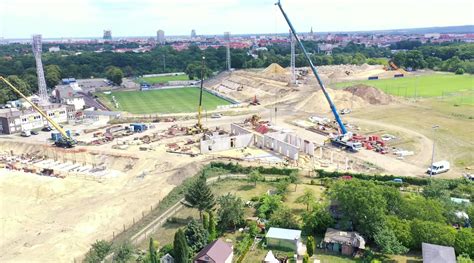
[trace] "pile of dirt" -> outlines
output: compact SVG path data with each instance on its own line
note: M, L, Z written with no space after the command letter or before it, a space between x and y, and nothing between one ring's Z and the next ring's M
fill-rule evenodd
M262 71L262 73L271 74L283 74L287 72L285 69L286 68L281 67L280 65L276 63L272 63L266 68Z
M326 113L330 112L330 108L324 94L321 90L317 90L319 91L314 92L304 100L300 102L295 105L295 109L301 111L313 113ZM327 91L338 109L342 109L346 108L353 109L361 108L369 105L370 104L360 97L354 96L349 92L342 90L335 90L331 89Z
M349 87L343 89L361 98L370 104L375 105L386 105L393 101L393 97L389 95L374 87L361 84L353 86Z

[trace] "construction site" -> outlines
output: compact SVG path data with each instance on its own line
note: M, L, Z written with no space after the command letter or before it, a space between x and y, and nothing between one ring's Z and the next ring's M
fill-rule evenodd
M315 169L373 174L388 174L402 177L421 177L458 178L472 174L474 146L472 140L474 124L470 118L472 107L450 107L443 101L436 99L410 100L392 96L372 86L357 84L344 88L336 88L337 83L373 79L384 79L431 73L427 72L408 72L394 67L388 68L381 65L345 65L317 67L318 73L313 74L314 67L284 68L277 64L272 64L263 69L229 70L201 82L201 98L203 88L238 102L234 107L222 107L204 114L200 99L196 98L196 112L155 116L143 115L86 120L79 114L74 120L59 124L44 115L54 130L24 137L14 134L0 135L0 192L2 236L0 247L4 252L0 257L1 262L32 260L61 262L81 259L95 240L110 239L150 211L164 197L186 178L195 175L203 165L216 160L241 164L298 168L310 177ZM427 173L433 162L447 160L452 166L441 174Z

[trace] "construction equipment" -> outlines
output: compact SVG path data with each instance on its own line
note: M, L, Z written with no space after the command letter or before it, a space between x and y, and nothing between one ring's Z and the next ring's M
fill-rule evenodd
M332 143L337 146L341 146L352 151L358 151L362 145L358 142L351 142L350 140L352 136L347 130L340 117L336 108L336 107L327 91L325 86L322 80L319 75L317 70L307 52L304 46L300 40L291 22L282 7L280 0L276 4L279 8L283 15L290 28L292 34L299 45L317 81L322 90L325 97L328 102L332 112L339 127L341 133L330 139Z
M205 58L203 55L202 59L201 68L200 94L199 98L198 113L198 122L193 126L188 128L187 133L188 135L192 135L202 133L206 131L207 130L203 128L202 121L202 106L203 86L204 73L205 65Z
M62 129L61 126L54 121L35 104L32 102L22 93L12 84L6 79L2 76L0 76L0 80L4 82L16 93L31 105L34 110L36 111L52 125L61 135L62 136L58 136L54 143L56 146L66 148L72 148L77 142Z
M251 116L251 117L244 120L244 124L248 124L249 123L253 125L253 126L257 126L259 121L261 120L261 117L258 115L255 114Z
M256 95L255 94L253 99L251 103L250 101L250 105L256 106L261 104L260 103L259 100L258 100Z

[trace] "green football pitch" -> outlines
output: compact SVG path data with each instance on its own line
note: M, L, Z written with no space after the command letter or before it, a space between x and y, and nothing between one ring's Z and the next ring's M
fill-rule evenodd
M402 97L430 97L453 96L457 96L455 95L472 97L474 89L474 76L469 74L459 75L444 73L435 73L430 75L412 76L406 77L375 80L355 81L335 84L338 88L350 86L361 83L378 88L389 94ZM469 100L471 98L465 98Z
M149 83L147 84L165 83L169 81L182 81L189 80L188 76L186 75L175 75L177 76L171 75L173 76L165 76L147 77L139 78L138 81L139 83L144 82Z
M113 110L123 111L138 114L165 113L173 113L196 112L199 104L199 88L190 87L186 88L163 89L143 91L125 91L111 92L111 94L97 93L96 94L102 102ZM203 109L208 110L215 110L220 105L227 105L231 103L206 91L203 91ZM118 109L112 102L112 97L113 95L118 103Z

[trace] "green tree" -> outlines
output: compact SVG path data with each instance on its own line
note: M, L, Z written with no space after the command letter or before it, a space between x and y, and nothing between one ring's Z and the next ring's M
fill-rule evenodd
M309 211L310 206L315 202L315 198L314 193L311 189L307 188L305 188L303 195L299 196L296 200L296 203L306 204L306 211Z
M307 212L302 215L303 228L303 232L307 235L322 234L326 231L326 229L334 225L334 220L330 214L327 208L321 205L315 205L312 211Z
M210 211L209 214L209 227L208 229L209 237L208 241L210 242L215 240L217 237L217 229L216 231L217 223L215 217L215 216L214 212Z
M28 83L22 80L22 79L15 75L11 75L6 78L10 83L22 93L26 96L32 95L31 94L31 88L28 84ZM21 97L11 89L7 84L2 81L0 81L0 103L5 103L6 101L19 99Z
M92 247L85 259L86 262L99 262L105 259L105 258L112 250L112 243L104 240L97 240L93 245L92 243Z
M310 257L313 256L315 248L315 241L313 236L309 236L307 239L306 245L307 253Z
M121 69L117 67L113 66L109 66L105 73L107 79L111 81L116 85L120 85L122 84L122 80L124 75Z
M157 246L155 246L155 242L154 242L153 238L150 238L149 247L149 262L152 263L158 263L157 252Z
M123 263L127 262L132 258L133 252L133 247L129 242L125 242L118 247L114 254L114 259L113 257L114 262L118 262Z
M297 229L299 228L299 224L293 212L288 208L284 206L280 206L271 216L268 224L274 227L286 228L293 229Z
M186 240L187 243L193 253L194 253L200 250L207 244L208 238L208 232L207 230L203 228L202 224L199 223L194 219L189 222L185 228L184 233Z
M446 246L454 246L456 235L456 230L450 226L440 223L428 221L423 221L416 219L412 221L411 227L411 231L413 240L413 248L420 249L422 242L436 244Z
M352 60L352 64L360 65L364 63L365 63L366 59L366 57L361 53L357 53L353 56Z
M258 217L267 219L271 217L269 216L280 207L282 203L282 197L279 195L271 195L265 194L260 200L258 205L257 210Z
M429 184L423 188L423 193L422 193L425 198L434 198L445 199L449 197L448 188L448 186L446 182L437 180L431 180Z
M403 246L408 247L413 247L413 240L411 230L411 221L404 219L399 219L398 217L394 216L388 216L387 219L387 224L388 228L392 229L396 236L398 241L400 241Z
M417 219L438 222L444 222L447 220L443 214L444 210L443 203L436 199L427 199L417 195L412 195L403 199L403 200L398 217L406 219Z
M288 180L281 180L276 183L275 184L276 190L276 194L278 195L285 196L288 191L288 187L290 183L289 182Z
M300 183L300 180L298 176L298 171L292 171L289 175L289 180L291 184L292 182L295 186L295 190L294 191L296 192L298 184Z
M473 258L474 258L474 233L472 228L461 228L457 233L455 238L454 247L456 251L457 254L466 254Z
M355 179L347 181L338 181L330 188L330 196L332 200L339 202L340 210L344 211L343 220L352 221L354 228L367 238L372 238L375 233L377 228L383 226L385 221L385 214L387 210L386 205L386 201L384 198L380 187L375 185L373 181L365 181Z
M203 174L190 186L185 194L185 206L197 209L199 212L200 218L202 218L202 212L206 210L210 210L214 207L215 203L215 198L210 188L206 182L206 178L204 174Z
M175 234L174 238L173 247L173 255L175 262L176 263L188 263L190 258L189 251L190 250L187 244L186 239L184 233L182 229L179 229Z
M402 244L397 238L393 230L385 226L378 229L375 234L374 237L375 242L384 254L404 254L408 252L408 248L402 245Z
M248 177L248 181L254 183L254 186L256 186L257 182L263 180L264 177L262 176L258 170L254 169L249 173L247 177Z
M209 228L209 214L206 212L204 212L202 216L202 224L204 229L208 230Z
M235 229L237 226L241 225L244 220L244 206L243 202L241 198L229 193L225 195L218 198L219 207L217 212L219 219L219 228L223 230L231 229Z
M249 233L251 237L254 237L259 233L259 229L256 222L254 221L249 221L247 224L248 229L249 227Z
M55 86L60 82L61 78L61 71L58 65L47 65L45 68L45 73L44 71L46 83L48 87L52 87L51 88Z
M470 257L470 256L466 254L462 254L457 257L457 263L472 263L474 262Z

